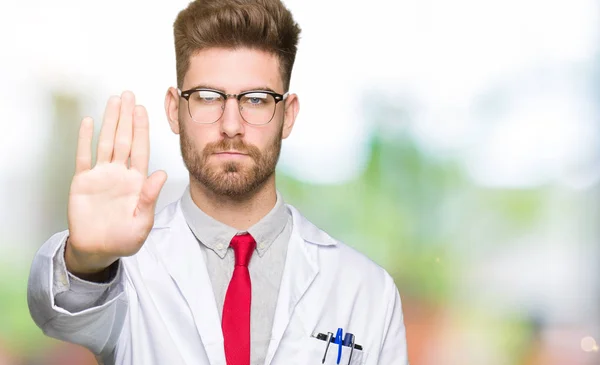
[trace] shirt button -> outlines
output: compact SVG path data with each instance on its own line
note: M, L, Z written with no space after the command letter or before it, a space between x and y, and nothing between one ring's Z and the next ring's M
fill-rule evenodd
M265 248L265 244L264 243L260 243L259 246L260 249L264 249Z
M217 244L216 248L219 250L223 249L224 245L220 243L218 244Z

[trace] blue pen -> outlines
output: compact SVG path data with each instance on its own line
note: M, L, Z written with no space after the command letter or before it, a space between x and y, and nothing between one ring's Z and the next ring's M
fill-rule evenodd
M347 333L344 335L343 346L345 346L350 347L352 342L353 336L353 334L351 333Z
M343 335L343 330L342 328L338 328L335 339L335 341L334 343L338 344L338 355L336 364L340 364L341 360L342 351L343 341L342 337Z

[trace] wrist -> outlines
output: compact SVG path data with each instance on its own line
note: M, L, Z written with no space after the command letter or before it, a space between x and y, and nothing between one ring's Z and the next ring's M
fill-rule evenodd
M70 237L66 240L64 257L67 270L72 274L83 279L90 277L102 276L101 274L108 271L108 267L119 258L106 258L96 255L87 253L83 253L77 250L70 242Z

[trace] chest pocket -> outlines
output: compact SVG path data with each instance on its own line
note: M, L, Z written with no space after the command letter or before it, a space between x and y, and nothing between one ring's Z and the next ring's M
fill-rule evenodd
M325 355L326 343L325 341L311 337L306 340L307 355L308 355L306 363L312 365L322 364L323 356ZM364 365L366 361L366 354L364 351L355 349L352 353L352 358L350 359L351 348L347 346L342 346L342 353L339 365ZM336 365L337 361L339 346L338 344L331 343L328 349L324 365Z

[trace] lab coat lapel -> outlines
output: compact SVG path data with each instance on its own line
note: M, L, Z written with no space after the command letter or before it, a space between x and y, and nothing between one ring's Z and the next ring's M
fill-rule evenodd
M293 228L289 243L287 255L275 312L271 341L268 348L265 365L270 365L287 327L297 304L311 285L319 272L318 257L318 245L331 245L335 244L334 240L309 222L294 207L287 205L293 217Z
M225 364L225 359L223 343L223 337L220 319L211 284L204 259L197 242L186 222L178 202L173 218L169 224L170 234L164 237L159 244L161 257L165 264L167 270L173 279L187 302L193 316L195 324L200 336L211 364Z

